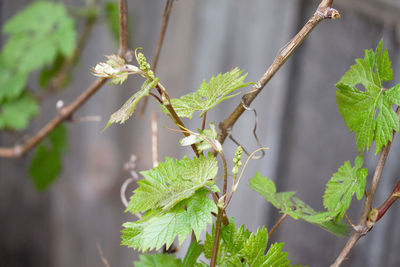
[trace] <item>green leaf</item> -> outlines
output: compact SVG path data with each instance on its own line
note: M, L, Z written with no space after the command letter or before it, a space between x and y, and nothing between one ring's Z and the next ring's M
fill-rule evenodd
M166 212L161 210L154 210L149 212L140 220L136 222L129 222L124 224L125 229L122 231L123 235L121 244L143 251L155 249L159 249L165 244L168 248L177 236L180 244L194 231L198 238L201 231L205 229L208 223L212 222L211 212L217 212L217 208L213 201L207 197L208 191L204 189L200 189L193 196L186 200L182 201Z
M164 267L162 266L169 267L181 267L182 263L180 259L176 259L176 255L160 254L141 254L143 255L139 255L139 261L134 262L134 266L137 267Z
M9 70L4 66L3 67L0 63L0 103L3 101L8 100L12 100L17 99L21 95L23 91L27 81L28 75L23 73L15 73Z
M47 87L52 79L58 74L66 59L63 55L59 54L58 54L53 63L51 66L45 66L40 73L39 80L39 85L43 88ZM69 79L69 75L68 73L60 85L64 87L67 83Z
M294 197L295 192L287 192L277 193L275 185L272 180L262 176L257 172L256 176L250 179L250 187L265 197L265 199L273 205L283 213L288 215L295 219L302 219L308 222L316 225L336 235L343 236L349 231L345 224L339 222L335 222L332 220L334 216L329 212L315 212L312 208L296 197Z
M239 89L247 86L251 83L242 83L247 74L240 76L243 72L239 68L236 68L224 74L220 74L215 77L213 75L208 84L204 81L197 92L188 94L178 99L171 99L172 105L179 117L183 117L192 118L194 111L201 111L200 117L204 115L204 113L214 108L217 104L234 96L240 93L230 94Z
M113 2L106 2L105 5L105 11L107 22L107 24L111 34L113 37L116 43L119 43L120 34L119 15L119 9L117 3Z
M242 226L236 230L232 219L228 226L222 225L221 228L221 235L217 261L217 265L221 267L242 266L255 266L259 267L282 266L291 266L290 262L287 258L287 253L281 251L284 244L272 244L266 255L264 253L267 247L268 239L268 233L266 228L264 227L258 229L256 234L251 233ZM204 246L204 254L208 259L211 258L215 234L215 229L212 230L212 235L207 234Z
M131 97L126 102L118 111L112 114L109 120L105 129L113 123L118 123L122 124L132 116L135 110L137 105L142 98L149 95L149 91L156 86L158 82L158 78L154 79L156 80L150 81L152 80L147 80L143 83L142 88Z
M183 261L182 267L191 267L196 265L198 257L200 256L203 251L203 245L201 245L197 242L193 242L190 246L187 252Z
M241 251L242 254L245 259L250 266L263 266L263 264L262 264L265 260L264 252L267 246L268 240L268 232L266 228L262 226L261 230L260 227L255 235L252 233L245 243L244 242L243 248Z
M150 209L159 208L166 211L173 207L179 202L192 196L199 189L206 185L211 186L216 183L212 180L216 175L218 170L217 161L215 157L210 154L207 158L201 156L198 158L189 159L185 157L179 162L167 157L165 162L160 162L158 166L150 170L140 172L146 178L138 182L139 186L134 192L134 194L131 198L127 211L132 213L145 212ZM188 207L188 212L191 211L191 207Z
M76 36L74 20L68 16L65 7L62 3L57 3L45 1L37 1L32 4L9 20L3 27L3 32L9 36L4 46L1 54L3 61L9 69L15 70L19 73L27 73L31 71L42 67L53 62L59 52L66 57L72 56L75 46Z
M358 200L361 200L363 197L366 184L366 177L368 173L366 168L361 169L363 162L363 158L359 156L355 160L354 167L351 167L350 161L346 161L331 178L327 185L324 196L324 205L331 213L335 215L337 220L342 218L349 207L352 199L353 195L356 194Z
M43 191L53 182L54 182L61 170L62 164L62 152L66 150L67 144L67 131L65 126L62 124L55 129L51 132L45 141L38 146L32 159L29 171L33 182L38 191Z
M290 262L287 258L288 253L286 252L281 252L283 245L284 247L284 243L273 243L267 253L263 259L263 261L261 265L253 265L256 266L278 266L282 267L287 266L291 266Z
M196 144L196 146L199 152L205 151L205 150L213 148L213 144L214 145L216 150L218 151L222 151L222 146L217 139L217 132L214 124L212 122L210 125L210 129L207 129L203 130L199 129L198 128L199 134L195 133L183 138L179 141L182 146L188 146L194 144Z
M399 123L398 118L392 107L393 104L400 105L400 85L397 85L392 88L388 89L383 88L382 82L392 80L392 71L387 49L382 52L383 43L381 40L375 51L369 50L365 50L365 54L364 59L356 59L356 64L352 66L345 74L336 86L338 89L336 92L336 97L339 110L351 132L355 132L356 143L358 149L361 153L368 152L373 141L376 141L376 154L392 139L393 131L399 131ZM356 86L362 84L365 90L359 90Z
M17 99L3 103L0 102L0 130L5 129L24 130L27 126L30 118L34 116L38 113L38 107L37 103L31 96L27 94L23 94Z

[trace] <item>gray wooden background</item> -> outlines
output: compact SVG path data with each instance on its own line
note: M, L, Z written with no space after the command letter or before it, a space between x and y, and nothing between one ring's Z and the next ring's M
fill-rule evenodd
M153 102L142 120L135 116L122 126L111 126L105 133L100 133L110 114L119 108L141 83L139 78L131 78L124 87L104 86L75 116L100 115L104 119L99 123L75 124L68 125L70 147L64 161L64 171L57 181L46 193L36 193L27 174L30 156L24 159L0 159L0 266L103 266L95 242L100 244L111 266L131 266L137 255L133 250L119 246L121 223L135 218L125 213L119 197L120 185L130 175L123 171L123 165L133 153L139 157L138 170L151 169L150 112L158 107ZM322 22L290 60L272 80L253 104L259 115L258 133L263 145L271 148L263 159L251 162L240 188L233 198L228 214L235 217L237 225L244 224L254 232L260 224L271 228L279 215L263 198L247 188L248 180L258 171L274 180L280 190L296 190L299 197L318 210L322 208L322 199L325 183L345 160L353 161L356 155L354 136L348 132L344 122L337 111L334 85L357 57L363 57L363 49L373 48L382 37L393 62L395 81L400 82L400 60L398 56L400 41L400 5L398 0L374 1L337 0L334 5L342 13L342 20ZM314 11L319 1L290 0L177 0L174 5L157 73L173 97L196 90L202 80L236 66L248 72L248 81L257 81L284 45L299 29ZM283 223L271 242L284 242L292 262L312 266L328 266L336 257L346 241L306 223L289 219ZM399 206L395 205L366 237L357 244L345 266L400 266ZM78 66L74 71L74 81L69 89L47 100L40 114L26 134L32 134L56 113L55 102L59 99L70 102L95 79L88 70L117 48L103 23L97 23ZM129 0L129 11L133 28L132 47L141 46L150 60L154 52L165 1ZM400 143L396 136L374 206L379 205L388 195L399 178ZM160 156L181 157L184 153L193 154L189 149L177 149L176 144L180 136L163 127L174 127L163 114L159 114ZM233 135L251 151L257 147L251 135L254 119L252 111L243 115L233 129ZM2 23L32 0L1 0L0 5L0 18ZM218 122L223 120L240 101L236 97L209 113L208 120ZM24 137L20 135L0 134L0 146L10 145ZM360 205L354 203L349 213L351 220L358 221ZM371 153L366 160L368 168L372 173L378 158ZM234 151L231 140L226 140L225 147L227 158L231 158ZM200 120L196 119L189 125L194 128L199 126ZM69 0L70 5L81 5L83 1Z

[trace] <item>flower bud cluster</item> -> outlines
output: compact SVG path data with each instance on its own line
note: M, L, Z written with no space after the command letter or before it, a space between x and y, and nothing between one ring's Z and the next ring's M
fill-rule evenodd
M233 175L237 175L239 171L239 169L242 165L241 159L243 150L241 146L238 146L238 147L235 153L235 157L233 159L234 166L232 170Z

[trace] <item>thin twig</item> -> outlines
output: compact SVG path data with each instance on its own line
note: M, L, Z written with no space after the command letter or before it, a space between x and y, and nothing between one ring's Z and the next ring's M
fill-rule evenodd
M374 200L376 191L382 176L382 174L391 146L391 142L389 141L386 147L384 147L380 155L368 193L365 201L359 221L357 226L355 226L358 231L354 231L335 261L331 266L336 267L340 266L360 238L368 233L373 227L377 220L378 214L377 212L371 213L373 200ZM397 116L400 116L400 107L398 107L396 111ZM393 140L395 133L394 131L392 139Z
M214 242L213 246L211 262L210 263L210 267L215 267L216 263L219 245L219 240L220 236L221 226L223 219L225 211L225 208L221 207L220 207L219 203L217 204L218 208L218 213L216 223ZM220 151L219 154L223 163L224 173L224 182L222 196L222 203L224 203L226 199L227 190L228 178L227 168L227 164L226 160L222 151Z
M268 239L270 239L273 234L284 220L288 217L288 214L283 214L280 218L275 224L269 232L268 235Z
M298 33L282 50L268 69L252 89L243 99L243 103L248 107L271 79L293 53L303 42L311 32L322 20L327 18L336 19L340 17L339 12L331 7L333 0L323 0L316 11L306 24ZM245 110L244 106L241 102L230 115L228 118L221 122L219 126L220 130L218 134L218 141L222 144L225 140L227 136L227 132L236 122Z
M207 113L207 111L206 111L203 116L202 125L201 130L204 130L206 125Z
M378 213L376 220L377 221L379 221L387 211L393 204L396 200L400 198L400 180L396 185L391 194L382 205L378 208L377 207Z
M99 242L97 239L96 244L96 246L102 261L105 267L110 267L110 264L109 264L107 259L105 257Z
M128 17L128 13L127 0L119 0L119 4L120 24L120 39L119 56L123 57L126 61L130 62L133 58L133 54L131 50L129 48L129 38Z
M156 68L157 68L160 55L161 49L163 45L169 20L174 0L167 0L166 3L163 14L163 20L160 31L154 57L152 64L152 70L155 74L156 72ZM147 104L148 100L148 96L145 96L142 100L142 104L141 108L139 112L139 117L143 117Z
M66 120L70 118L74 112L84 104L93 94L99 90L101 86L105 84L108 79L106 78L99 78L94 82L77 98L68 106L62 108L57 116L51 121L46 124L37 134L21 145L16 145L10 148L0 148L0 157L13 158L18 158L23 156L38 144L51 132L61 123Z

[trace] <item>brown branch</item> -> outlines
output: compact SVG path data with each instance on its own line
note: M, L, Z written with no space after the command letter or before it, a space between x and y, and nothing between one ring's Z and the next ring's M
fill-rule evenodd
M52 131L62 122L71 118L72 114L88 100L93 94L99 90L101 86L105 84L108 79L104 78L99 78L94 82L76 99L68 106L62 108L57 116L43 127L35 136L31 138L22 145L16 145L10 148L0 148L0 157L12 158L16 158L24 156L27 152L33 148L38 144Z
M219 239L221 227L221 223L223 215L223 210L222 208L218 208L218 212L216 224L215 234L213 247L212 256L210 264L210 267L215 267L218 253L219 243Z
M129 39L128 18L128 13L127 0L119 0L120 25L120 39L119 56L123 57L126 61L130 62L133 58L133 54L131 50L129 48Z
M168 24L174 0L167 0L164 10L163 15L163 20L160 31L158 39L157 46L155 51L155 55L152 64L152 70L155 74L158 63L160 55L161 49L163 45ZM139 113L139 117L143 117L147 104L148 100L148 96L145 96L142 100L142 105Z
M391 142L389 141L386 147L384 147L380 155L367 196L363 206L362 213L358 222L358 225L355 226L356 229L351 236L338 256L335 261L331 266L336 267L340 266L360 238L368 233L372 228L377 221L378 213L377 209L372 209L372 205L376 192L378 186L381 179L383 170L389 153L390 152ZM398 107L396 111L396 115L400 116L400 107ZM393 140L395 133L393 133L392 141Z
M283 214L280 218L275 224L269 232L268 235L268 239L270 239L273 234L278 228L281 224L288 216L287 214Z
M378 208L377 209L378 213L377 215L376 222L380 220L386 212L393 204L396 200L400 198L400 180L396 185L394 189L388 199Z
M52 120L45 125L38 133L23 144L8 148L0 148L0 157L12 158L16 158L24 156L25 154L37 145L52 131L62 122L70 119L75 111L83 105L95 93L105 84L108 79L106 78L98 78L80 95L68 106L64 107L59 110L59 114ZM121 30L120 47L119 51L120 55L127 56L129 50L128 47L128 40L127 17L127 0L120 0L120 22Z
M219 126L220 130L218 136L218 141L222 144L225 140L228 133L228 129L232 128L235 123L245 110L244 105L248 107L271 79L293 53L303 42L315 27L324 19L336 19L340 17L339 12L331 7L333 0L323 0L313 15L305 25L289 43L285 46L269 68L267 70L252 89L252 90L243 97L243 102L238 105L228 118L221 122Z

